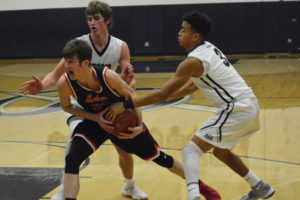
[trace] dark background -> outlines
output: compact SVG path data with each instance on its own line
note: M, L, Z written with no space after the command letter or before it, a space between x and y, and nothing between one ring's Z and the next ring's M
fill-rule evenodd
M293 1L291 2L266 2L244 3L228 3L173 5L147 6L131 6L113 7L113 13L114 23L111 34L127 42L132 56L183 55L186 53L178 45L177 38L177 34L181 25L181 20L184 13L196 9L205 13L213 19L213 31L208 40L217 46L226 54L278 53L299 53L300 43L300 28L299 24L300 16L300 1ZM0 59L37 58L52 58L61 56L61 51L65 43L69 40L89 32L84 13L85 8L69 8L63 9L20 10L16 11L0 11ZM148 41L150 46L145 47L144 43ZM292 39L291 43L287 42L288 38Z

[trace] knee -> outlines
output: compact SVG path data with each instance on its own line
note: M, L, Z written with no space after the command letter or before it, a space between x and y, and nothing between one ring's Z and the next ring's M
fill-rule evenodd
M161 151L159 156L152 161L159 165L163 167L168 168L168 169L173 167L174 163L174 161L173 157Z
M204 153L200 147L196 145L193 141L191 141L183 148L181 154L182 152L182 157L185 157L191 154L198 154L196 155L201 156L203 153L204 155Z
M71 154L67 154L67 156L65 158L65 173L78 174L79 172L80 165L81 163L76 156L74 156Z

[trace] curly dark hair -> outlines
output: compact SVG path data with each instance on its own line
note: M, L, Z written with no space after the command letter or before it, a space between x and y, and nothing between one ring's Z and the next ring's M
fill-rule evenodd
M205 14L198 11L194 10L184 15L183 20L184 21L188 22L190 25L192 30L200 34L204 40L207 38L210 33L212 29L212 22L210 18Z

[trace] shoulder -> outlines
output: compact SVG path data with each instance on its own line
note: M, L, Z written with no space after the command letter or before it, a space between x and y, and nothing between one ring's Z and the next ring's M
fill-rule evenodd
M62 89L66 87L67 85L67 79L68 79L66 75L66 73L64 73L59 79L57 84L58 88L58 89Z
M122 43L124 41L112 35L110 35L111 39L111 41Z
M116 77L120 76L116 73L116 72L112 70L107 67L106 66L103 70L103 74L105 78L106 81L110 83L115 81Z
M189 57L188 57L179 64L179 67L183 67L188 68L186 67L190 68L196 66L202 66L202 61L195 57L191 56Z
M202 75L204 70L203 63L198 58L192 57L188 57L180 63L177 69L176 73L189 74L192 76L197 76L197 77Z
M123 48L125 45L128 49L128 46L126 42L118 38L113 36L114 35L110 35L110 38L111 42Z
M103 72L104 78L106 82L110 87L114 89L118 86L120 81L122 81L122 80L119 75L120 74L118 74L114 71L106 67Z

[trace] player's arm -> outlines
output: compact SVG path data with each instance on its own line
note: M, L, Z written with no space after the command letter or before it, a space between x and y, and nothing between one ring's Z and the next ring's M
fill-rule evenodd
M134 89L135 89L136 85L136 81L134 77L134 71L133 67L130 63L130 52L127 44L124 41L122 42L120 60L119 60L121 71L121 76L124 81Z
M58 89L60 101L61 106L64 111L79 117L91 120L97 122L99 114L90 113L86 111L78 106L71 103L70 96L73 95L65 77L66 76L61 76L59 80L58 81Z
M139 107L163 102L167 100L174 92L178 90L185 85L192 76L196 76L197 77L201 76L204 70L202 63L197 59L195 58L187 58L179 64L179 65L174 76L170 79L167 82L161 89L150 92L150 93L140 97L133 97L133 103L135 107Z
M106 73L107 82L113 90L121 96L127 98L131 98L135 96L134 90L126 83L122 80L118 74L111 70L107 70ZM130 139L136 136L142 132L144 128L142 122L142 116L141 109L139 108L135 108L136 114L137 112L138 121L138 125L139 126L128 129L133 132L130 134L120 133L120 134L116 136L121 139Z
M135 97L136 95L133 89L127 84L122 80L118 74L111 70L107 70L106 73L107 82L112 89L121 96L126 98L127 99ZM139 123L137 124L141 124L142 122L142 118L140 109L136 108L136 111L138 115Z
M64 65L64 60L63 57L57 65L56 65L55 69L46 75L42 81L38 78L36 76L32 75L33 80L27 81L23 83L21 89L20 88L21 93L26 94L24 95L31 94L37 94L41 92L43 90L48 89L56 84L61 75L65 72Z
M187 95L194 93L198 89L196 85L192 82L190 82L186 84L176 91L170 96L167 99L167 101L174 99L175 99L186 96Z
M204 70L202 62L195 58L190 57L186 59L180 63L178 67L174 76L170 79L167 82L162 88L158 90L154 90L146 95L140 97L136 96L132 96L130 103L125 105L135 107L140 107L157 103L160 103L165 101L176 91L187 83L191 76L200 77ZM106 115L108 120L112 120L120 113L125 112L124 103L116 103L110 107Z

